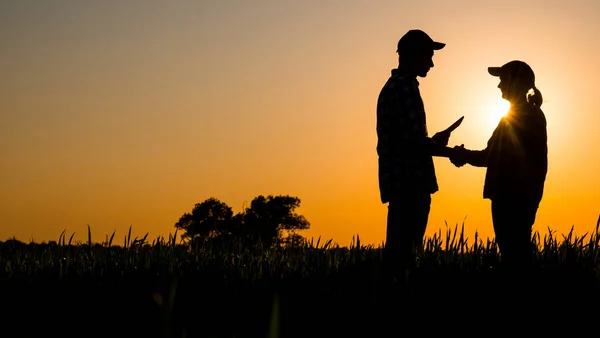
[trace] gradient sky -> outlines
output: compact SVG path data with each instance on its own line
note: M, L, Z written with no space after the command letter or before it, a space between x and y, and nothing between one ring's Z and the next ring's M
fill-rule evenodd
M434 55L435 66L425 78L419 78L431 135L465 115L463 125L453 133L449 144L483 149L498 120L498 110L506 107L497 86L499 80L487 74L487 66L499 66L515 58L528 62L536 73L536 83L545 100L542 107L548 120L549 169L545 192L534 229L545 235L550 230L565 234L573 227L578 235L594 230L600 211L600 102L598 95L600 72L600 1L352 1L348 0L180 1L0 0L0 187L0 241L14 236L22 241L56 241L63 230L77 240L86 240L88 223L97 242L114 232L119 244L131 225L133 235L154 238L174 233L174 223L195 205L213 196L230 205L237 214L257 195L289 194L301 198L300 212L312 223L304 236L331 240L346 246L357 233L364 244L384 242L387 206L380 203L378 192L375 117L377 94L397 64L396 41L409 29L420 28L448 46ZM446 159L435 158L440 191L434 194L427 235L464 223L467 236L493 237L489 201L481 198L485 168L455 167Z

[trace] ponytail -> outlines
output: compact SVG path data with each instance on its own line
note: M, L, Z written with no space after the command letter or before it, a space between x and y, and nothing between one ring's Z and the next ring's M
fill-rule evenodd
M527 93L526 95L526 99L529 104L532 104L540 108L543 102L543 98L541 93L537 87L533 86Z

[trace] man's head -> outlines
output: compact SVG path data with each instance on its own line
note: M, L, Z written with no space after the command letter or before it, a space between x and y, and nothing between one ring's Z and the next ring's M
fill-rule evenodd
M425 77L430 68L434 66L432 59L435 50L439 50L445 47L445 43L437 42L433 40L430 36L421 30L414 29L409 31L398 40L397 51L399 55L400 68L412 75Z

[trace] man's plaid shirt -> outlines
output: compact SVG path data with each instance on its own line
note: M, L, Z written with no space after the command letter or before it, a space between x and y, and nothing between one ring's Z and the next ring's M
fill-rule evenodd
M433 193L438 190L438 186L432 157L433 143L427 132L426 116L416 77L412 77L401 73L397 69L393 69L389 78L379 94L377 105L377 132L378 140L377 147L379 170L379 182L380 194L382 203L387 203L395 195L419 193Z

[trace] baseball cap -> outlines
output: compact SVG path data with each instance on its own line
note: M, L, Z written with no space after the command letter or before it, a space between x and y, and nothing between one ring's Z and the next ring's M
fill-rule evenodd
M397 47L397 52L419 49L427 48L431 48L433 50L440 50L447 44L443 43L434 41L430 36L423 31L417 29L413 29L404 34L399 41Z
M528 84L535 84L535 76L533 71L530 66L526 63L522 61L518 60L514 60L507 63L500 67L488 67L488 73L493 76L499 77L503 75L505 76L509 76L512 78L519 79L524 82Z

